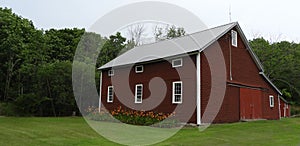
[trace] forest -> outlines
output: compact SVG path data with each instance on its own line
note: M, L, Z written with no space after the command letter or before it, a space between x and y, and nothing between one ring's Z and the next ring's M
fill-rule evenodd
M73 92L72 81L72 66L76 49L79 48L87 50L96 47L102 55L97 58L96 66L98 67L115 58L122 51L127 50L138 44L132 40L128 40L119 33L114 34L109 37L103 37L99 34L88 32L84 29L77 28L51 29L48 30L38 29L34 26L32 21L17 15L10 9L0 7L0 109L0 115L13 116L68 116L72 115L74 111L79 115L78 109ZM283 93L283 97L293 105L300 105L300 44L286 41L276 42L270 42L263 38L256 38L250 41L250 45L257 55L264 67L266 74ZM168 38L176 37L185 34L183 29L179 29L177 34L175 30L170 36L164 36ZM82 36L97 43L104 44L99 46L87 46L88 41L82 40ZM95 79L98 87L99 73L95 69Z

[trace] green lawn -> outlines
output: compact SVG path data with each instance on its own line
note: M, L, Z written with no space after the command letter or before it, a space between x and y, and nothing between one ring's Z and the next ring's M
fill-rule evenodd
M180 146L185 145L258 145L300 145L300 118L290 118L276 121L261 121L226 124L212 125L203 132L199 132L198 128L184 128L175 135L167 140L156 145L176 145ZM77 145L117 145L117 144L109 141L99 135L90 128L82 118L74 118L70 117L66 118L24 118L4 117L0 117L0 145Z

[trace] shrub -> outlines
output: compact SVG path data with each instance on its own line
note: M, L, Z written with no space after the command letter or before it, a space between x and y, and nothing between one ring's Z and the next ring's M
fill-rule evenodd
M101 109L99 113L98 108L93 107L89 107L86 111L88 114L88 118L92 120L99 121L108 121L115 122L119 121L128 124L145 126L149 126L150 125L154 127L166 128L177 127L179 126L179 122L177 120L173 119L166 119L172 117L176 114L174 113L168 114L160 112L160 113L155 112L151 111L145 111L129 110L121 109L123 108L119 107L116 109L109 112L104 109Z
M112 111L111 112L112 116L124 123L136 125L140 125L147 126L152 125L159 122L164 120L170 117L174 116L174 113L169 114L163 113L158 113L151 111L146 111L128 110L122 109L121 106L116 109Z
M15 113L16 109L15 111L16 108L14 104L10 103L0 103L0 115L7 116L15 116L16 114L15 115L16 111Z
M300 106L292 105L291 108L291 115L300 115Z

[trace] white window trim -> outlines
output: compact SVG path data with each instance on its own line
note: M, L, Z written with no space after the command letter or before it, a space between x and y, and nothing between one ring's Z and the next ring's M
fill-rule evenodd
M269 95L269 99L270 107L274 107L274 103L275 105L274 100L274 96L273 95Z
M135 66L135 72L137 73L141 73L145 70L144 69L143 65L137 65L139 66ZM143 69L140 71L138 71L137 68L140 67Z
M231 43L232 43L232 46L237 47L238 46L238 40L237 40L238 38L237 38L237 31L233 30L231 31ZM236 38L234 39L234 38ZM234 41L235 40L235 41Z
M108 103L112 103L114 98L114 90L113 86L108 86L107 93L107 101ZM109 91L111 87L112 91L112 100L108 100L110 99L109 96L110 96Z
M143 95L143 84L136 84L135 89L135 103L142 103ZM141 86L141 101L137 101L137 87L140 86Z
M174 83L173 81L172 92L172 103L175 104L181 104L183 100L183 86L182 81L175 81ZM175 86L176 83L180 83L181 85L181 94L176 94L177 95L181 95L181 101L179 102L175 102Z
M108 76L114 76L114 70L112 69L110 70L108 70Z
M183 62L182 58L178 58L180 59L176 59L172 60L172 66L173 68L178 67L179 67L183 66ZM180 60L181 62L181 64L179 65L174 65L174 62L177 61Z

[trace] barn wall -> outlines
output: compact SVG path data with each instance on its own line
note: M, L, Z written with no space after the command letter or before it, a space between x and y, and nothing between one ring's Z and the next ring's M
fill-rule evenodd
M204 53L202 51L201 54L201 117L202 123L209 123L213 122L214 123L235 122L239 121L239 88L235 87L232 87L227 85L226 90L226 92L223 100L221 101L222 103L221 107L219 107L215 104L211 106L216 106L217 107L213 109L216 111L209 111L206 105L210 102L215 102L213 101L209 101L210 97L211 90L211 72L208 61ZM211 121L210 117L203 117L203 116L205 112L210 113L218 112L217 113L217 114L213 121ZM206 49L215 49L211 47L210 47Z
M278 94L273 87L270 86L263 77L259 74L259 70L242 40L242 39L238 34L238 47L231 46L230 30L228 33L223 36L216 42L206 49L216 49L216 45L221 47L224 57L226 66L227 78L227 83L232 83L241 85L249 87L253 87L261 89L262 118L269 119L279 119L278 98ZM214 123L235 122L240 120L239 87L231 86L227 84L226 92L223 103L219 111L219 112L215 118ZM209 98L211 87L211 79L209 67L205 54L201 53L201 114L203 115L207 105ZM272 109L269 105L269 95L273 95L275 104ZM232 70L232 80L230 80L230 46L231 48L231 56L232 62L231 66ZM206 122L204 118L202 121Z
M279 119L278 98L278 94L274 88L270 86L264 78L259 74L259 70L256 65L249 52L242 40L241 36L238 33L238 47L234 47L228 44L231 44L230 39L230 31L229 33L218 40L224 54L227 70L227 74L228 82L230 83L238 83L247 86L257 87L262 89L262 107L263 113L262 111L263 118L270 119ZM231 46L232 70L232 81L230 81L229 74L230 63L229 62L230 54L229 52ZM269 95L273 95L274 97L275 106L272 109L269 105Z
M186 113L192 113L195 111L196 103L196 86L196 72L195 63L196 55L192 55L188 57L183 57L183 67L173 68L171 62L165 60L163 61L148 64L144 64L144 73L135 73L135 68L133 65L132 67L114 68L115 75L113 77L109 77L106 70L103 71L102 94L102 103L107 110L113 110L120 106L126 108L129 103L131 108L131 109L140 110L146 110L142 107L146 107L150 104L145 101L151 96L157 101L163 100L161 103L157 103L157 106L153 107L150 111L160 112L167 113L171 113L175 110L175 115L180 119L184 119L191 115ZM183 83L183 104L172 104L172 82L181 80ZM151 95L149 83L154 77L156 80L160 80L164 82L167 88L165 96L161 95L162 91L159 91L159 95L155 95L156 91ZM143 84L143 102L139 104L134 102L135 84ZM107 86L113 85L116 92L113 103L107 103ZM195 123L196 121L196 116L194 113L189 121ZM162 86L151 87L155 90L159 90L164 87L161 83ZM126 99L128 103L120 102L120 98ZM130 89L126 91L125 87L129 85ZM194 107L193 109L186 107ZM190 109L188 111L184 109Z
M290 105L286 103L281 99L280 100L280 112L281 110L280 114L281 112L281 117L290 117ZM285 115L284 113L285 111Z

